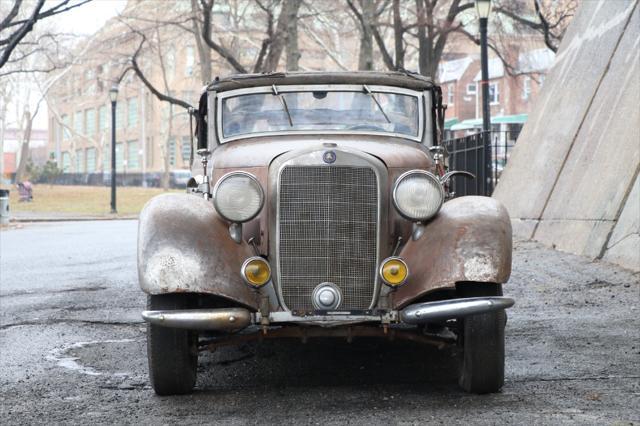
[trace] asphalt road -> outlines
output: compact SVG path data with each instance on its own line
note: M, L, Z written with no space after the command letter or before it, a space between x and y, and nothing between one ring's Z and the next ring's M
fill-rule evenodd
M66 423L99 424L247 423L320 424L425 424L640 424L640 293L639 276L614 266L548 250L534 243L516 243L513 277L504 292L517 300L507 324L507 358L506 385L501 393L482 396L465 394L457 389L454 353L413 344L357 340L350 344L340 340L266 342L201 354L197 392L185 397L157 397L149 387L146 369L145 329L138 316L146 297L137 289L135 261L136 221L107 221L25 225L23 229L2 230L0 236L0 420L2 424Z

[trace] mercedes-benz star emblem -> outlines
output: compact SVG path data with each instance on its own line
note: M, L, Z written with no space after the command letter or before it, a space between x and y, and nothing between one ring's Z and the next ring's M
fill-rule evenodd
M323 158L324 162L330 164L335 162L336 160L336 153L333 151L327 151L323 154Z

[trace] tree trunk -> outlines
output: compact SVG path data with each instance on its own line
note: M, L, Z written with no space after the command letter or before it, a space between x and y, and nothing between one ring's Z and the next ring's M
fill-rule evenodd
M20 161L18 166L16 170L15 181L17 183L22 181L23 177L29 157L29 146L31 135L32 126L33 118L29 110L25 110L23 117L23 136L21 146L21 150Z
M297 11L300 5L300 0L285 0L277 20L276 29L266 57L264 63L262 71L267 73L276 71L281 57L284 50L287 37L288 21L290 16L289 11L293 8L295 8L295 15L297 15Z
M162 180L162 187L164 191L168 191L169 187L170 173L170 148L172 136L173 109L173 104L168 105L169 110L168 127L167 138L165 142L164 168Z
M289 0L287 15L287 30L286 53L286 71L299 71L299 60L301 56L298 43L298 13L302 0Z
M404 69L404 57L405 55L403 43L403 35L404 31L402 22L400 14L400 0L393 0L393 22L394 30L395 52L395 70Z
M197 3L197 0L191 0L191 5L193 17L192 23L196 45L200 62L200 70L201 82L205 84L210 82L212 74L211 59L211 50L205 43L202 37L202 31L198 21L199 11Z
M375 5L373 0L361 0L362 12L361 33L359 57L358 68L360 70L366 70L368 71L373 70L373 35L371 27L375 16Z

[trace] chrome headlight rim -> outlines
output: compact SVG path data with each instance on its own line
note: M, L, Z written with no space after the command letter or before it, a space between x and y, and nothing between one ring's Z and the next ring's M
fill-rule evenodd
M233 223L245 223L257 217L264 207L265 199L265 195L262 186L256 176L246 171L232 171L222 176L215 184L212 194L213 204L216 211L223 219ZM235 176L240 176L247 177L254 181L259 190L260 200L259 207L254 214L246 219L239 221L227 217L222 213L218 204L218 199L217 194L220 187L223 182Z
M413 169L401 174L396 181L392 193L392 201L397 212L403 217L414 222L425 222L437 215L443 204L445 199L445 194L444 189L437 176L430 172L418 169ZM397 194L398 189L403 180L414 174L419 174L424 175L436 183L436 188L438 188L439 198L440 201L438 209L430 216L415 218L417 217L412 217L403 212L398 203Z
M245 284L252 288L257 289L261 288L267 285L271 281L272 277L272 272L270 264L266 259L260 256L251 256L244 261L241 267L241 275ZM266 265L268 271L269 277L263 284L257 285L250 282L246 275L246 269L249 264L254 261L259 261Z

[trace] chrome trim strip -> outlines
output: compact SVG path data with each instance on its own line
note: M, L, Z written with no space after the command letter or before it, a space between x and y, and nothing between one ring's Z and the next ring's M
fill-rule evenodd
M495 296L497 297L487 297L467 298L428 302L410 305L400 311L400 321L410 324L422 324L434 321L451 319L473 315L482 314L510 308L515 302L512 298Z
M326 167L339 166L366 166L372 168L376 176L378 193L377 230L376 265L380 264L382 251L386 246L388 235L388 207L389 203L388 184L388 173L386 167L381 161L367 153L340 148L338 141L337 146L325 147L321 145L317 147L303 150L289 152L274 160L269 169L268 193L276 196L270 195L269 216L269 253L275 263L275 274L272 274L272 280L280 306L286 311L290 310L284 302L281 288L278 282L280 274L280 255L279 248L280 218L279 214L280 196L279 186L281 171L287 166L322 166ZM369 309L376 306L380 294L381 284L379 274L375 274L373 297ZM337 155L336 162L327 165L323 159L323 153L328 149L335 151Z
M334 134L391 136L410 140L416 142L421 143L423 139L425 122L424 92L390 86L377 86L369 85L368 87L375 93L393 93L413 96L417 98L418 112L418 135L414 136L400 133L367 131L326 130L262 132L246 134L225 138L222 129L222 103L225 98L247 94L272 93L272 86L238 89L219 93L216 98L216 134L220 144L236 140L267 136L290 135L303 135ZM362 92L362 85L291 85L289 86L278 86L278 92L282 93L291 92L303 92L323 90L328 91L345 91Z

